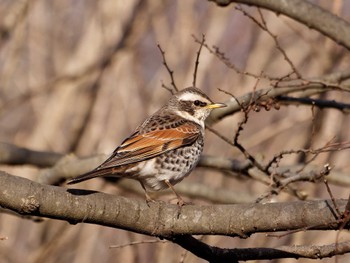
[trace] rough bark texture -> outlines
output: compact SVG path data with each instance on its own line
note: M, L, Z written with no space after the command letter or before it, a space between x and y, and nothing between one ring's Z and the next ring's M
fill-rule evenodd
M337 216L331 201L327 200L298 202L259 204L217 205L198 206L194 205L187 205L180 207L162 202L155 202L148 205L145 201L132 199L95 192L44 185L22 178L0 172L0 206L24 215L39 216L68 221L72 224L83 223L90 223L128 230L139 233L156 236L166 237L189 234L194 235L209 234L236 236L244 236L259 232L271 232L302 229L338 229ZM347 201L337 200L340 211L344 211Z

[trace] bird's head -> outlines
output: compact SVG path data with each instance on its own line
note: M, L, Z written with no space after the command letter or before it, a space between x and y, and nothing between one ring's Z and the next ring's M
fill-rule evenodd
M178 115L184 118L188 119L197 123L204 127L204 121L209 115L212 110L218 108L226 107L226 105L222 103L214 103L207 95L197 88L191 87L184 89L177 93L172 96L167 105L170 110L174 111Z

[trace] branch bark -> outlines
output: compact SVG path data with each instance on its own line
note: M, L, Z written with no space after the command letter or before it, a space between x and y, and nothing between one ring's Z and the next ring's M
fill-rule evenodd
M323 230L338 229L339 223L336 213L331 201L326 200L316 201L261 204L229 205L201 206L188 205L183 207L157 202L147 205L145 201L137 200L90 191L64 188L55 186L44 185L19 177L0 172L0 206L23 215L43 217L67 221L72 224L87 223L102 225L167 239L183 247L198 256L211 262L236 262L240 260L291 257L295 258L304 257L320 257L349 252L350 248L349 242L321 247L310 247L304 246L299 249L295 247L242 249L224 249L208 245L192 237L193 234L238 236L245 237L254 233L263 232L271 232L300 229L306 230L315 229ZM336 204L341 211L345 209L347 200L336 200ZM339 247L337 251L329 249L335 246ZM323 253L314 253L315 250ZM345 228L350 228L349 223Z
M280 87L271 87L267 88L244 94L236 99L232 98L224 103L228 106L227 107L213 111L209 117L206 121L207 126L213 125L226 117L231 115L237 112L241 111L241 105L246 106L252 101L255 101L260 98L267 99L298 92L300 97L304 97L322 93L329 91L333 89L331 86L333 84L339 83L350 78L350 70L340 72L336 72L326 75L319 79L310 80L310 83L304 84L300 81L299 83L294 83L286 86ZM348 90L347 86L344 90Z
M264 0L208 0L214 2L220 6L226 6L232 3L240 3L263 8L277 13L285 15L311 28L316 30L335 41L337 43L343 46L349 50L350 48L350 23L339 17L323 9L319 6L304 0L290 0L286 1Z
M202 234L209 235L213 234L235 236L245 236L259 232L270 232L301 229L305 228L322 230L337 229L338 224L332 203L326 200L316 201L258 204L250 204L203 206L187 205L183 207L157 202L151 203L149 207L145 201L104 194L97 192L44 185L19 177L0 172L0 206L14 211L20 214L39 216L68 221L73 224L82 222L102 225L131 231L148 235L164 237L187 234L196 235ZM347 201L338 199L337 204L340 211L344 211Z

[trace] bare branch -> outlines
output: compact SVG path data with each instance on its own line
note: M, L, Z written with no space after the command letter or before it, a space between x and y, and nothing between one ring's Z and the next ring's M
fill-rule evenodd
M232 260L247 260L247 249L222 249L210 246L189 236L193 234L200 234L209 235L214 234L236 236L248 235L259 232L271 232L298 229L313 226L309 229L321 230L336 229L340 226L334 212L333 202L326 200L302 202L259 204L233 205L198 206L188 205L183 207L157 202L147 205L146 201L141 201L89 191L42 185L26 179L0 172L0 206L24 215L32 215L67 221L73 224L81 222L103 225L167 239L184 247L200 257L207 259L217 259L218 262L229 255ZM347 205L347 200L335 200L336 205L343 211ZM258 248L263 258L269 255L265 249ZM343 228L347 230L350 226L346 224ZM342 248L342 242L337 247ZM333 249L332 253L339 253ZM203 246L209 249L202 250Z
M279 161L285 155L290 154L294 154L305 153L303 154L309 153L315 156L319 155L320 153L331 152L342 150L350 148L350 142L344 142L334 143L330 141L323 146L317 149L305 149L291 150L283 151L277 154L269 161L264 170L267 172L273 164Z
M195 87L196 87L196 82L198 67L199 63L199 59L200 55L203 45L205 42L205 34L202 34L202 39L200 43L199 41L200 46L198 52L197 50L197 54L196 58L194 71L193 80L192 86ZM192 37L196 40L195 36L193 34Z
M314 99L305 97L301 97L295 98L297 97L283 96L278 96L275 98L283 103L290 104L301 104L314 106L322 109L327 108L336 109L341 111L344 113L349 113L350 111L350 104L338 102L339 101L330 100Z
M322 93L332 90L341 88L335 84L350 78L350 70L347 71L337 72L324 76L322 80L314 80L307 83L303 82L287 85L282 87L261 89L254 92L251 92L244 95L235 99L232 99L226 102L227 107L213 111L209 117L206 122L208 125L212 125L226 117L240 111L242 106L247 106L251 100L256 101L257 103L258 99L263 100L297 92L300 94L300 97L310 96L315 94ZM347 91L349 89L343 86L342 88ZM236 103L238 99L239 103Z
M255 78L257 78L260 76L253 73L246 71L240 70L237 66L230 62L230 60L226 57L225 53L220 50L218 46L209 47L209 45L205 43L203 43L203 45L210 53L214 55L223 63L229 68L236 72L238 74L240 74ZM281 79L281 77L271 77L265 74L263 74L259 77L265 78L271 81L273 80L280 81ZM195 39L197 43L200 43L200 39L199 41L196 37Z
M340 255L344 254L349 253L350 249L350 241L326 245L320 246L315 245L309 246L310 245L290 246L284 246L273 248L258 248L240 249L240 252L247 256L245 260L258 259L262 260L264 259L289 258L293 258L297 259L301 258L320 259L334 256L335 255Z
M51 152L37 151L31 150L6 143L0 143L0 164L8 164L12 165L21 164L31 164L40 167L44 167L53 166L59 159L63 157L63 155L58 153Z
M161 44L157 44L157 46L161 53L163 61L163 64L166 68L170 76L171 82L172 88L173 86L173 92L171 93L174 93L174 91L178 92L178 89L175 83L174 76L174 71L170 69L169 65L167 63L165 56L165 51L163 51L160 45ZM161 86L165 87L164 85Z
M313 4L310 2L302 0L286 1L277 1L255 0L208 0L216 3L220 6L226 6L232 3L240 3L263 8L270 10L279 14L283 14L302 23L303 24L322 33L349 50L350 48L350 24L345 20L331 13L326 11L317 5Z
M44 185L19 177L0 172L0 190L2 194L0 200L2 207L27 215L33 215L63 220L73 223L83 222L88 223L94 223L128 230L149 235L160 236L168 236L174 234L214 234L234 235L238 233L247 235L258 232L271 232L302 228L306 226L316 226L312 229L336 229L338 225L333 213L334 209L330 201L316 201L283 203L226 205L204 206L187 205L181 208L176 205L168 205L162 202L154 202L149 207L145 201L132 199L84 190L70 189L54 186ZM339 209L344 210L347 203L346 199L342 201L336 200ZM229 222L236 222L228 227ZM211 228L207 228L209 220ZM246 217L248 210L250 215ZM191 220L194 216L197 220ZM198 218L198 213L202 215Z
M286 51L280 46L277 35L273 34L269 29L262 13L260 9L258 7L258 12L260 16L261 22L260 22L247 12L239 5L235 7L235 9L240 11L246 16L249 18L264 31L268 33L271 36L275 43L276 48L278 49L292 69L292 73L287 74L284 78L283 76L282 79L289 78L294 72L298 79L299 79L303 78L296 68L291 60L286 53Z
M250 162L260 170L264 172L265 172L263 166L245 149L238 141L240 134L243 130L244 125L247 123L250 110L255 107L255 101L253 100L255 91L258 84L261 78L257 78L256 83L253 89L253 94L251 97L251 101L249 101L247 105L242 105L233 94L230 94L234 100L240 105L241 109L244 113L244 119L239 123L237 131L234 137L232 142L228 139L223 136L218 132L211 128L210 130L226 142L233 146L234 146L239 149ZM226 94L229 94L227 91Z
M335 211L337 212L337 215L339 219L341 218L342 214L337 206L336 207L335 199L330 188L328 183L326 179L324 179L324 183L326 187L328 193L330 197L334 207L335 207ZM347 210L347 206L345 210L346 212Z

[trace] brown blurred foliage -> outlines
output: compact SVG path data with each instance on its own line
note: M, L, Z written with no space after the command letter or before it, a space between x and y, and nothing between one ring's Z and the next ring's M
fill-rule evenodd
M263 73L271 77L281 77L291 72L291 67L277 48L273 38L233 6L221 8L202 0L172 1L143 0L119 1L61 1L24 0L18 1L0 0L0 140L32 149L88 156L111 152L141 121L160 107L169 98L169 92L161 84L170 85L169 76L162 62L162 57L157 47L159 43L174 74L177 86L183 88L191 85L196 54L199 46L193 39L192 34L200 38L204 32L208 46L217 46L238 69L259 75ZM132 245L117 249L109 249L109 245L122 244L150 238L129 232L93 225L72 226L67 223L50 220L38 223L21 219L12 215L0 214L0 237L7 236L8 240L0 240L0 262L203 262L176 245L167 243ZM321 109L301 104L285 106L267 111L251 112L239 139L241 144L260 161L266 162L280 152L285 150L323 147L330 140L340 142L349 141L349 117L341 111L333 109ZM303 78L313 78L348 68L350 56L347 50L326 37L292 20L268 11L261 11L270 31L277 36L279 43ZM197 77L197 85L216 101L224 102L232 98L218 88L222 89L238 97L257 89L270 87L272 80L265 78L258 79L231 70L214 55L203 47ZM258 234L246 240L215 236L202 237L204 242L221 247L269 247L294 244L322 244L335 242L336 233L306 232L275 238ZM198 169L184 183L198 182L248 195L254 200L269 191L269 186L244 177L228 177L217 171ZM243 154L207 131L205 154L244 160ZM328 152L318 155L312 164L322 166L328 163L337 170L350 174L349 151ZM235 114L216 124L214 128L232 140L243 114ZM303 182L296 185L311 199L329 198L324 184ZM84 183L81 187L126 196L135 195L98 179ZM347 1L312 1L346 19L350 14L350 7ZM38 169L31 166L4 166L0 168L16 175L29 176L35 180ZM278 165L294 165L311 158L308 154L290 154L281 159ZM350 98L349 94L335 91L315 97L347 103ZM330 185L335 198L348 198L348 186ZM297 200L294 196L283 192L271 199L278 201ZM253 16L259 18L257 8L242 7ZM349 262L350 256L346 255L338 258L340 262ZM350 238L346 233L342 233L340 239ZM194 203L206 203L202 200L193 199ZM322 260L323 262L334 262L334 258ZM274 262L294 262L294 260L282 260ZM160 198L170 200L171 195Z

